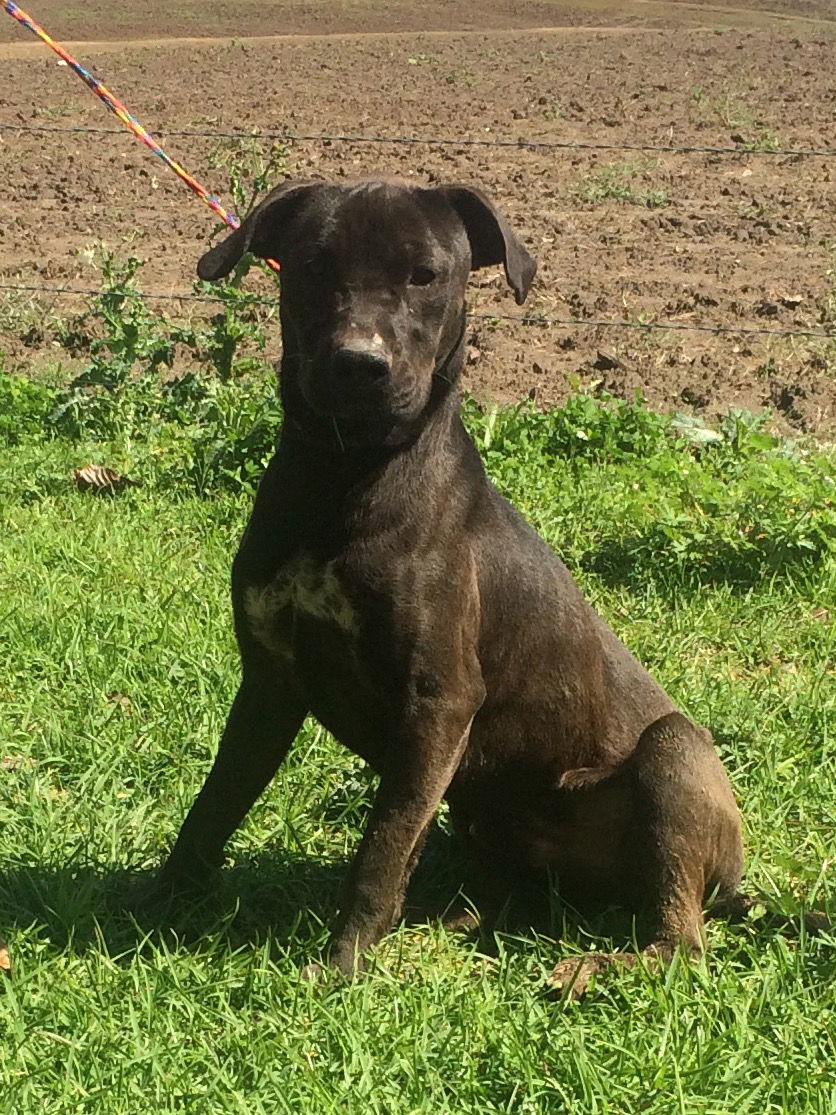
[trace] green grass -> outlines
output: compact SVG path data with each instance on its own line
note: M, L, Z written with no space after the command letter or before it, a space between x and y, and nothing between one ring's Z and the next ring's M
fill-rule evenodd
M267 380L195 380L164 387L151 371L68 392L0 375L0 921L16 965L15 979L0 991L0 1112L18 1115L293 1112L398 1115L453 1113L831 1113L836 1111L836 953L833 939L790 939L771 931L710 925L708 958L658 975L637 970L606 978L581 1006L548 1002L539 989L554 961L618 929L612 922L580 924L557 913L552 935L504 934L491 949L421 924L399 927L381 945L369 976L349 987L320 988L299 981L298 967L323 949L342 874L358 838L374 784L360 764L310 722L270 790L234 839L215 894L172 934L136 922L119 909L120 896L159 862L207 769L238 675L227 597L228 567L279 412ZM652 415L640 406L579 396L560 412L468 409L468 421L494 478L567 560L589 597L691 715L712 726L746 817L749 888L788 913L807 903L832 914L836 819L836 492L834 451L780 442L745 414L733 414L716 430ZM143 483L110 500L74 491L71 470L92 462L112 465ZM426 893L440 892L451 874L442 823L416 885Z
M636 180L652 181L653 172L657 169L656 164L648 163L629 162L618 164L608 164L595 169L581 178L574 191L575 197L581 202L594 205L609 200L613 200L643 206L649 208L658 208L668 206L670 199L664 190L652 185L641 188L636 187Z

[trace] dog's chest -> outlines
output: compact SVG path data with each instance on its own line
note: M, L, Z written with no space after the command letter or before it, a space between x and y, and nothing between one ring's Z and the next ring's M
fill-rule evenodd
M340 741L379 770L381 723L388 705L368 656L368 616L361 626L361 612L334 563L318 563L304 555L284 564L266 585L245 587L242 600L249 634L266 649L286 679L291 679L312 714Z
M283 658L293 658L295 638L299 631L299 621L314 620L349 638L358 632L358 618L355 609L337 573L334 562L319 562L307 555L296 556L281 566L269 582L262 586L248 586L244 591L244 607L252 636L273 654Z

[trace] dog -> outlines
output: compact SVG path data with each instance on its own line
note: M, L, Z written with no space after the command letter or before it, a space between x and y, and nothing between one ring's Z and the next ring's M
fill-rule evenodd
M465 355L466 286L471 270L500 265L519 305L526 299L537 265L504 216L479 189L458 185L422 186L390 178L338 184L290 179L273 190L238 227L201 257L197 274L210 281L227 275L246 252L280 262L281 392L285 419L232 568L232 600L243 674L213 766L158 878L159 890L173 896L201 881L222 861L224 844L273 777L308 712L379 774L379 788L349 874L329 949L329 964L349 977L401 914L406 887L437 809L444 798L469 868L468 888L484 918L501 907L522 879L546 886L555 878L562 894L579 903L601 896L635 911L646 928L635 953L593 954L555 968L555 986L570 976L579 992L593 973L646 956L664 962L680 947L694 954L703 948L703 903L734 904L743 866L740 817L731 788L708 731L688 720L585 600L563 563L492 485L461 419L459 382Z

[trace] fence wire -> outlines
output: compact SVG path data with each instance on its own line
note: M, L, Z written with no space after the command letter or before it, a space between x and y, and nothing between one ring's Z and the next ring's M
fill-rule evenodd
M836 340L836 330L799 328L779 329L750 325L717 325L670 321L648 321L620 319L573 318L531 313L515 315L481 311L471 311L469 317L477 320L510 322L530 326L573 328L616 328L643 331L674 331L729 335L752 335L782 338L800 337L824 340ZM127 298L176 302L192 302L218 304L228 304L228 300L221 297L191 292L146 292L117 289L113 292ZM98 297L103 293L100 288L50 287L21 284L0 284L0 292L37 294L43 296L67 296ZM276 299L247 294L247 305L276 306Z
M722 145L666 145L651 143L623 143L588 141L439 136L330 134L256 130L252 132L161 128L156 133L167 137L225 139L240 142L256 140L289 143L332 143L390 145L440 146L464 148L482 148L648 152L660 154L697 154L794 158L807 157L830 158L836 156L836 149L800 148L776 148L754 144ZM621 319L576 318L534 314L513 315L473 311L470 318L550 327L624 329L644 331L674 331L724 335L747 335L786 338L836 339L836 330L803 328L778 329L752 325L719 325L672 321L648 321ZM60 134L124 135L124 129L104 126L37 125L0 122L0 132ZM96 297L101 290L69 287L50 287L16 284L0 284L0 291L35 294L41 296L69 296ZM149 292L123 291L125 297L179 302L224 303L222 298L190 292ZM249 304L273 305L274 299L249 297Z
M650 143L619 143L595 141L553 140L530 139L525 137L505 138L398 135L366 135L255 131L251 132L207 130L183 130L159 128L153 135L166 137L227 139L242 142L258 139L273 142L296 143L304 142L391 145L413 145L548 150L590 150L636 152L650 152L660 154L706 154L744 156L755 155L790 158L809 157L829 158L836 157L836 148L776 148L756 142L725 146L717 145L666 145ZM124 129L101 126L32 125L20 123L0 123L0 132L115 135L124 135Z

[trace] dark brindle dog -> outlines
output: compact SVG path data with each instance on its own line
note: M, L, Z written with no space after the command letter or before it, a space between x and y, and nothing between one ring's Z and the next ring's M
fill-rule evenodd
M282 396L286 418L233 567L233 601L243 674L215 763L159 879L164 892L178 891L221 862L224 844L277 770L308 711L381 776L376 800L350 872L329 962L347 974L399 917L408 879L437 808L445 797L486 905L501 903L518 880L555 877L569 896L602 895L646 915L651 954L666 957L679 945L700 949L705 899L733 900L742 870L740 820L731 789L708 732L689 721L584 600L564 565L487 480L480 458L460 419L458 383L464 357L465 293L469 270L501 263L519 304L525 300L536 266L499 211L476 189L379 180L340 185L289 180L271 193L235 231L202 257L197 271L206 280L227 275L246 251L281 262ZM598 955L577 973L579 987L610 958Z

